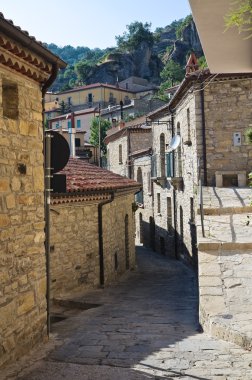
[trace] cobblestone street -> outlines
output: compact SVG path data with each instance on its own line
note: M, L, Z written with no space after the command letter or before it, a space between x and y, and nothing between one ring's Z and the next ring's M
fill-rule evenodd
M61 322L53 324L51 342L22 362L17 363L0 375L1 379L44 380L76 379L93 380L181 379L214 380L252 380L252 353L230 343L213 339L200 331L197 315L198 303L196 278L191 270L180 262L168 259L142 247L138 247L138 269L122 279L121 283L108 288L95 290L75 298L75 302L101 305L76 313Z

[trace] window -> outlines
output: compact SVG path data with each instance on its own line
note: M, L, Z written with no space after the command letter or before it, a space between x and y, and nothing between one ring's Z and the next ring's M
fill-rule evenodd
M59 122L56 122L55 127L57 130L59 127Z
M177 149L177 175L178 177L182 177L182 153L181 149L182 141L181 141ZM181 138L180 131L180 124L178 121L177 126L177 136L178 134Z
M81 142L80 138L75 138L75 145L76 147L80 147L81 146Z
M160 193L157 193L157 213L160 214L161 212L161 200Z
M4 80L2 84L2 98L3 116L10 119L17 120L19 115L18 104L18 87L16 83L7 81Z
M165 176L165 137L163 132L160 136L160 176L163 177Z
M148 172L147 176L148 184L148 194L150 194L151 196L152 192L152 185L151 176L151 172Z
M93 98L92 93L89 93L88 96L88 102L91 103L93 102Z
M193 197L190 197L190 222L193 223L195 222L195 214L194 205L194 201Z
M167 230L168 232L172 232L172 208L171 197L167 197Z
M119 164L122 164L123 163L122 158L122 146L120 143L119 148Z
M71 120L68 120L67 123L68 130L69 129L71 128Z
M136 202L140 204L143 204L144 203L143 196L143 189L137 193L136 196ZM141 184L142 186L143 184L143 180L141 167L138 167L137 172L137 182Z
M81 120L79 119L77 119L77 127L78 129L81 128Z
M187 108L187 119L188 135L188 141L191 141L191 127L190 114L190 110L191 109Z
M170 152L166 154L166 175L167 177L171 177L175 176L173 174L173 152Z

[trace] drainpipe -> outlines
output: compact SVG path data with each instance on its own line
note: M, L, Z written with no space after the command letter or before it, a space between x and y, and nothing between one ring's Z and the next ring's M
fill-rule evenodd
M132 160L130 158L130 151L131 153L130 144L130 132L128 128L127 129L127 155L128 171L128 178L132 178L132 166L131 168Z
M108 200L106 200L98 204L98 224L99 244L99 256L100 276L100 286L104 286L104 259L103 240L103 216L102 209L104 205L108 204L113 202L114 198L114 192L111 192L111 198Z
M178 249L177 227L177 218L176 199L176 191L173 187L173 206L174 232L174 249L175 257L178 261L179 257ZM172 137L174 137L174 130L175 132L174 123L174 112L169 106L169 110L171 114L171 117ZM175 166L174 151L172 152L173 156L172 164L173 176L175 173Z
M203 150L202 154L203 158L203 182L204 186L207 186L207 168L206 149L206 135L205 116L205 112L204 95L204 91L203 84L201 84L200 98L201 104L201 113L202 131L202 144Z
M43 139L43 151L45 156L45 147L47 150L47 154L44 161L45 185L45 197L44 195L45 203L45 243L46 265L47 289L46 293L47 303L47 332L48 338L50 333L50 284L51 280L50 273L50 203L51 181L51 158L50 154L51 150L51 143L50 136L45 137L45 129L44 125L45 117L44 119L45 101L45 95L47 90L55 80L57 76L58 71L58 67L57 63L52 65L52 73L48 80L42 87L42 117Z

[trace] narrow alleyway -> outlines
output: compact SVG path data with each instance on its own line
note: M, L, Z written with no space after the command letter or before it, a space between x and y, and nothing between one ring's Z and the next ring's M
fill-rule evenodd
M252 353L232 344L210 338L199 330L197 315L197 285L194 273L180 262L171 260L138 246L138 270L131 273L115 286L105 289L92 291L74 300L83 303L94 303L100 306L76 313L64 320L54 324L51 345L55 346L42 360L43 353L34 353L26 363L26 368L18 369L19 364L13 365L5 379L40 380L58 380L62 379L73 380L123 380L158 379L237 380L252 380Z

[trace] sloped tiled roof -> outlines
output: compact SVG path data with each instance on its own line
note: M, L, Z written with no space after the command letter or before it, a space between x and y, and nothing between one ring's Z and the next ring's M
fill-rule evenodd
M29 49L33 51L47 60L48 62L53 63L57 62L59 68L66 68L66 63L59 57L54 54L48 49L44 45L41 41L36 40L35 36L28 35L30 34L19 26L15 25L13 21L5 18L2 12L0 12L0 33L3 32L7 36L19 42L24 47ZM23 51L19 51L17 47L11 45L9 41L2 40L1 45L8 50L11 50L13 53L38 66L40 62L35 62L31 61L31 57L26 57L25 52Z
M101 191L125 189L133 188L137 191L141 186L140 184L133 180L114 173L105 169L98 167L83 160L76 158L70 158L68 164L59 174L66 174L67 193L72 193L90 191Z

